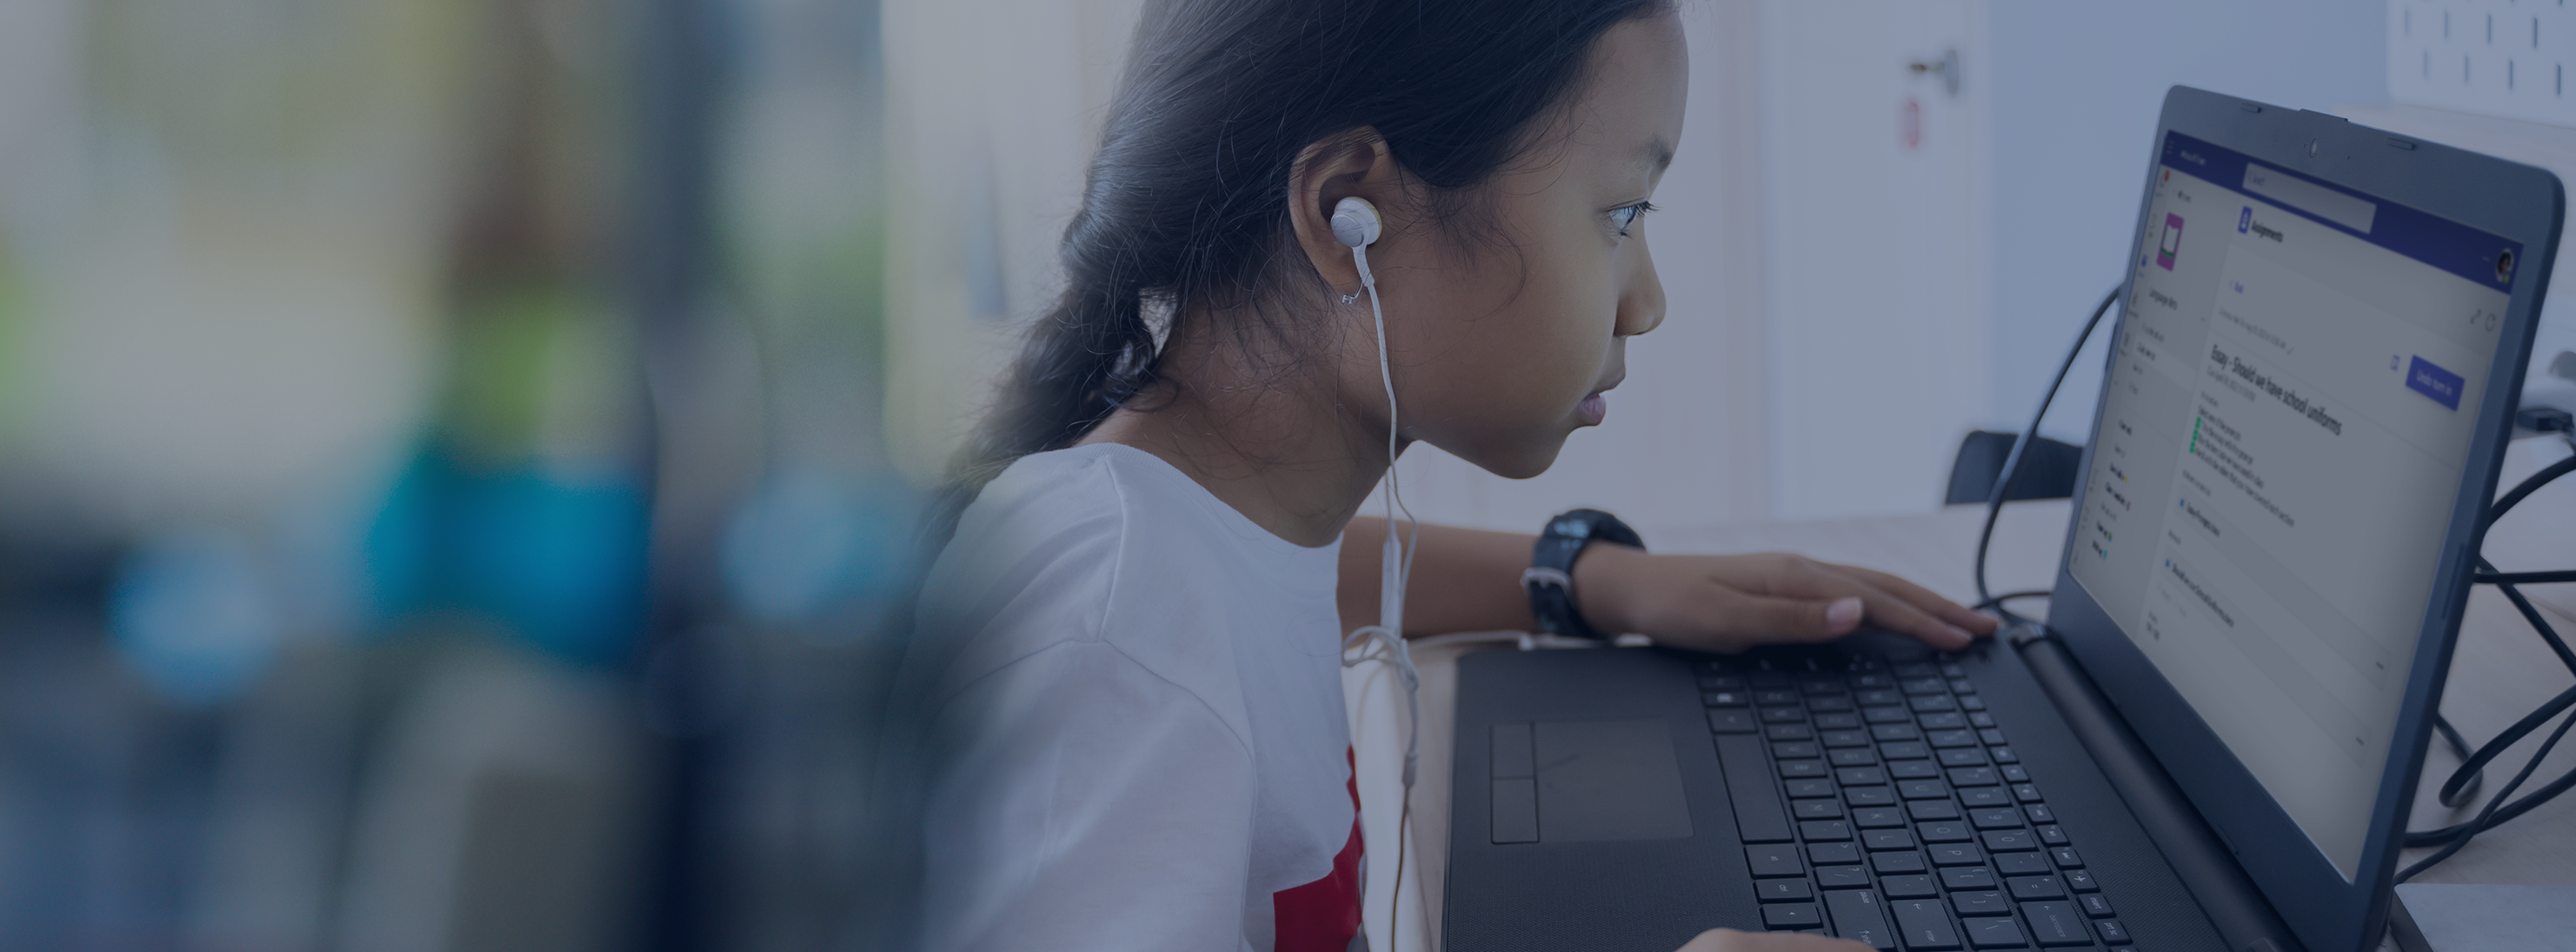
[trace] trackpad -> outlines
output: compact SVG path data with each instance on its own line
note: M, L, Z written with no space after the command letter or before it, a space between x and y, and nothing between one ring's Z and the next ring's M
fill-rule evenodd
M1540 840L1547 843L1674 839L1691 837L1693 831L1667 722L1658 718L1608 721L1541 722L1534 725Z

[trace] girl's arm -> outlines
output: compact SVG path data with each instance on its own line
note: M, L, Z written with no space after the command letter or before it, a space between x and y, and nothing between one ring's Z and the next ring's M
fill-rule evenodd
M1578 609L1597 630L1644 633L1663 644L1730 653L1764 643L1824 641L1856 631L1865 622L1947 649L1965 646L1975 634L1992 633L1996 622L1892 575L1780 553L1720 556L1656 555L1606 542L1586 547L1572 569ZM1533 630L1536 624L1518 580L1531 558L1535 536L1422 525L1406 603L1405 626L1408 636L1491 630ZM1345 632L1378 621L1380 554L1387 523L1372 516L1352 520L1341 547L1338 599Z

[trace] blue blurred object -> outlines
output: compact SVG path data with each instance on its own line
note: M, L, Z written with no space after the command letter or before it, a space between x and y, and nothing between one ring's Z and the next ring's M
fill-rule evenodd
M639 641L646 611L650 504L637 485L611 476L575 479L528 469L492 474L446 473L432 535L431 563L440 588L462 608L501 622L512 634L557 657L590 664L613 665L623 660Z
M240 538L213 532L181 532L149 540L118 568L109 593L109 620L114 642L131 667L156 689L185 704L213 705L234 697L268 668L284 632L255 550Z
M809 619L843 599L884 589L901 569L906 542L894 501L867 495L813 467L781 467L744 503L726 527L720 550L722 570L730 593L748 616L775 623Z

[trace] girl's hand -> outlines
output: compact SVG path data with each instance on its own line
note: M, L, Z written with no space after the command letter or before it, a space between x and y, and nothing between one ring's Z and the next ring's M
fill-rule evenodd
M1702 933L1681 948L1678 952L1854 952L1858 950L1876 951L1867 945L1848 940L1798 933L1748 933L1730 929L1714 929Z
M1945 650L1957 649L1996 629L1997 622L1890 574L1780 553L1723 556L1655 555L1617 544L1596 544L1583 551L1572 572L1579 611L1595 628L1606 633L1639 632L1664 645L1729 654L1762 644L1828 641L1856 631L1864 621Z

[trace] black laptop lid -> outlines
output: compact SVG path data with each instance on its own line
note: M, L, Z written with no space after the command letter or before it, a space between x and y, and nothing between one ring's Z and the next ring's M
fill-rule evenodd
M2564 209L2562 186L2549 172L2305 113L2177 86L2167 96L2126 274L2130 275L2049 620L2306 945L2319 952L2366 949L2378 936L2407 810L2466 594L2484 506L2493 490Z

